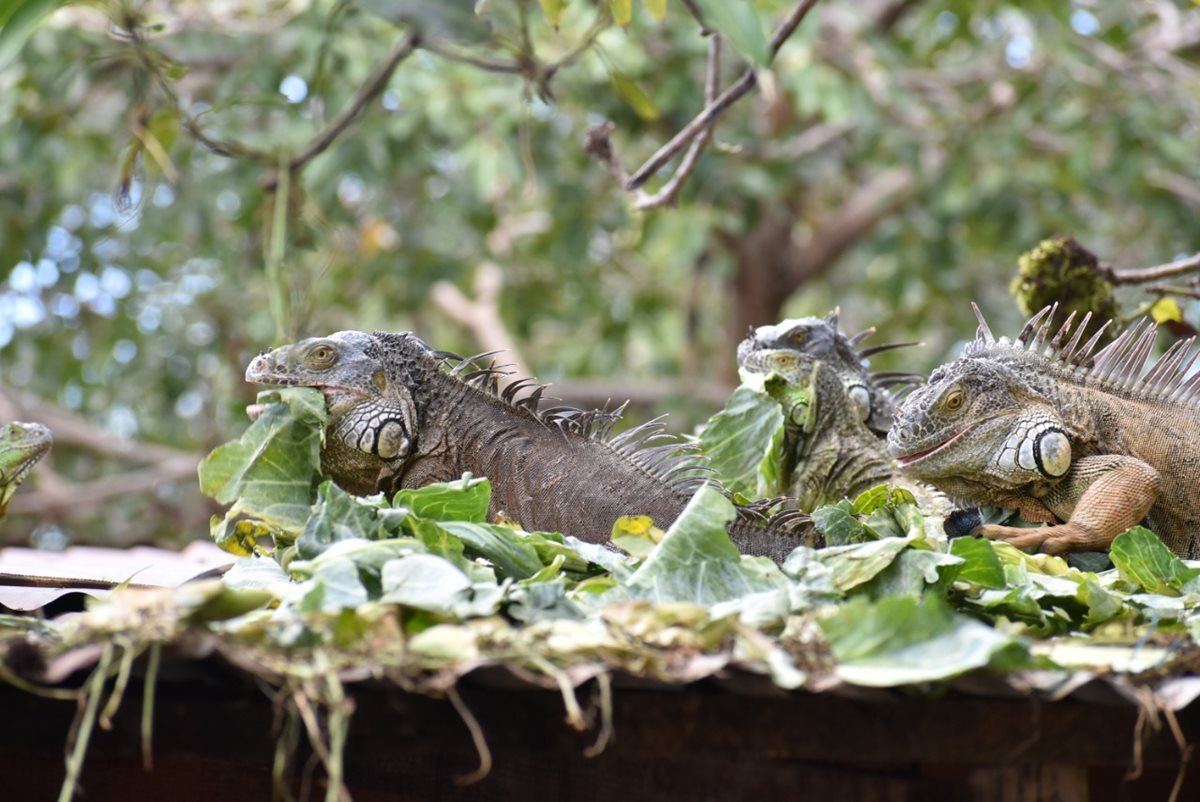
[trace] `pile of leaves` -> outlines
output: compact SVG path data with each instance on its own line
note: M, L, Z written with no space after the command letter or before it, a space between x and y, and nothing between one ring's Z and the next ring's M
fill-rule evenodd
M724 528L736 513L729 499L712 487L699 490L681 517L663 532L646 519L631 517L616 522L612 549L561 535L487 522L490 482L477 477L400 492L392 499L352 497L319 476L319 454L325 414L320 392L292 387L262 394L265 411L240 440L220 447L201 465L201 487L231 509L213 522L213 534L224 547L243 556L224 579L228 589L261 592L273 602L220 625L224 635L281 652L332 647L361 668L364 657L378 672L443 686L483 663L510 665L569 684L616 669L668 681L688 681L733 667L763 674L784 688L819 687L836 680L879 687L943 680L975 669L1068 668L1134 671L1163 667L1194 644L1200 621L1200 570L1177 558L1150 532L1139 527L1118 537L1111 550L1112 569L1089 573L1050 555L1029 555L1002 543L969 538L945 539L940 518L925 516L907 493L882 486L812 514L827 548L797 548L782 564L737 553ZM760 424L760 436L732 438L758 459L741 459L761 474L778 434ZM738 407L768 409L734 395L724 420Z

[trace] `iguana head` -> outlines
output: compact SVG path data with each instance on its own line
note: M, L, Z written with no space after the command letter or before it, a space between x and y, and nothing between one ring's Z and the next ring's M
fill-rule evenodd
M929 482L959 497L973 497L965 488L982 486L994 490L1010 490L1033 483L1060 480L1071 466L1071 446L1063 424L1050 401L1035 390L1011 368L987 359L963 357L934 371L927 384L911 393L895 411L895 421L888 437L889 451L909 476Z
M362 494L375 492L381 474L399 475L416 448L418 413L413 391L413 375L423 362L432 362L432 352L422 340L407 332L393 334L343 331L324 337L306 339L257 356L248 366L245 377L248 382L280 386L302 386L320 389L326 398L329 415L322 457L323 467L349 492Z
M848 400L857 418L882 432L886 430L890 413L890 400L873 386L862 358L847 336L838 331L835 312L826 318L809 317L785 320L775 325L761 326L753 330L739 345L737 354L739 367L756 372L765 372L764 368L775 370L787 378L787 373L779 366L788 360L787 353L801 354L829 365L841 379Z
M52 435L47 427L38 423L13 422L0 428L0 519L4 516L9 500L19 484L23 481L35 464L50 450L52 443Z

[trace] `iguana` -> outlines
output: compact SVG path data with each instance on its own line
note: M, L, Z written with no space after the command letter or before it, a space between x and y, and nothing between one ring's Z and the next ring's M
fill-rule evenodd
M846 390L846 371L840 366L792 348L773 348L768 345L772 340L753 335L743 342L738 352L739 367L744 374L778 374L788 385L804 390L798 397L783 393L784 415L783 471L789 478L788 494L793 497L801 510L810 511L820 505L855 497L871 487L884 483L900 486L912 492L922 506L937 512L949 512L946 500L931 488L914 483L902 474L887 452L883 441L867 426L859 407L852 402ZM882 393L875 398L888 398Z
M876 331L873 327L850 337L838 330L840 310L835 308L825 318L811 317L785 320L777 324L761 326L752 330L737 348L739 365L744 366L750 354L767 351L792 351L808 355L832 367L843 384L845 394L857 415L876 435L885 436L892 422L894 402L889 387L908 385L924 380L920 374L901 372L869 372L867 361L871 355L892 349L910 346L916 343L892 343L860 349L859 344Z
M0 428L0 520L4 517L11 497L36 463L50 450L52 443L52 435L47 427L38 423L12 422Z
M708 479L706 466L686 445L665 436L658 420L612 436L621 411L582 411L567 407L541 408L539 402L545 388L523 379L498 390L499 369L481 361L492 354L466 359L435 350L411 333L342 331L326 337L307 339L258 356L247 368L245 380L258 384L319 387L325 394L329 413L321 466L345 491L361 495L456 479L466 472L489 477L492 483L491 516L516 521L527 529L563 532L591 542L607 542L618 516L646 514L664 529L680 515L695 490ZM740 518L729 525L730 536L742 552L781 559L800 543L800 533L784 519L766 525Z
M909 476L935 485L953 498L1016 509L1026 521L1056 525L1025 529L990 524L978 527L973 533L1053 553L1107 548L1116 535L1144 520L1179 556L1200 558L1200 375L1189 375L1198 355L1187 355L1194 338L1176 342L1147 371L1142 370L1155 343L1156 327L1137 322L1102 349L1097 350L1098 334L1080 344L1090 316L1086 314L1072 334L1073 315L1051 336L1052 306L1031 317L1015 340L994 337L976 306L979 329L975 340L967 345L961 357L935 370L927 385L912 392L898 408L888 447Z

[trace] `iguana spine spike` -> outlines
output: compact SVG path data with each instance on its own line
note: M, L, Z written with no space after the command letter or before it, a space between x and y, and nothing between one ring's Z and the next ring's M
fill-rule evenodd
M916 341L911 342L891 343L883 344L859 350L859 357L866 358L879 353L901 348L919 346L923 343Z
M849 344L856 348L860 343L876 333L876 327L872 326L848 338Z
M972 301L971 306L978 323L977 339L981 333L988 344L994 344L996 340L991 331L980 309L976 303Z
M1077 327L1073 336L1066 346L1063 352L1063 359L1070 364L1077 364L1077 359L1076 351L1082 336L1091 320L1092 316L1092 311L1087 311Z

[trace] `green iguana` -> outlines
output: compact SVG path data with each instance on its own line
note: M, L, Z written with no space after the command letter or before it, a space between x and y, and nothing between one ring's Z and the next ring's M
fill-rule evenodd
M903 372L869 372L867 361L871 355L892 349L910 346L916 343L893 343L859 349L859 344L876 331L873 327L850 337L838 330L840 310L836 308L824 318L812 317L785 320L775 325L761 326L751 331L738 347L738 363L744 367L750 355L767 351L778 352L790 351L805 354L832 367L843 384L845 394L859 419L878 435L886 435L892 421L894 402L888 388L900 385L911 385L924 379L923 375Z
M708 469L687 445L666 436L657 420L614 436L611 432L623 409L586 411L563 407L543 409L538 404L545 388L523 379L498 390L499 368L481 362L492 354L465 359L434 350L412 333L344 331L282 347L253 359L246 372L246 381L260 384L315 387L324 391L329 413L321 467L348 493L363 495L457 479L465 472L488 477L492 483L491 516L516 521L527 529L563 532L591 542L608 542L614 522L622 515L648 515L664 529L680 515L696 489L708 479ZM732 539L742 552L781 559L802 541L787 515L764 524L750 520L762 511L753 506L728 527Z
M783 470L790 477L788 493L795 498L799 509L809 511L820 505L851 498L879 484L886 483L905 488L914 494L921 506L948 513L946 500L931 489L909 481L886 452L883 441L867 426L860 406L852 402L846 390L847 371L812 354L787 347L771 347L772 339L759 336L761 329L741 344L737 355L742 373L777 374L789 385L806 390L800 396L803 400L787 408L790 397L785 400L784 419ZM890 402L890 398L881 390L874 398ZM870 385L856 384L868 393Z
M14 492L36 463L50 450L52 443L52 435L47 427L38 423L12 422L0 428L0 520L4 517L9 502Z
M976 306L979 332L960 358L941 367L900 405L888 440L890 451L910 477L931 483L955 499L1015 508L1026 521L1059 525L1020 529L988 523L972 533L1052 553L1105 549L1117 535L1144 520L1176 554L1190 558L1200 557L1200 376L1189 373L1198 355L1186 356L1194 339L1178 341L1147 371L1142 370L1155 343L1156 326L1135 323L1104 348L1097 351L1099 333L1081 345L1089 314L1072 330L1073 314L1051 338L1052 306L1031 317L1016 339L996 339Z

